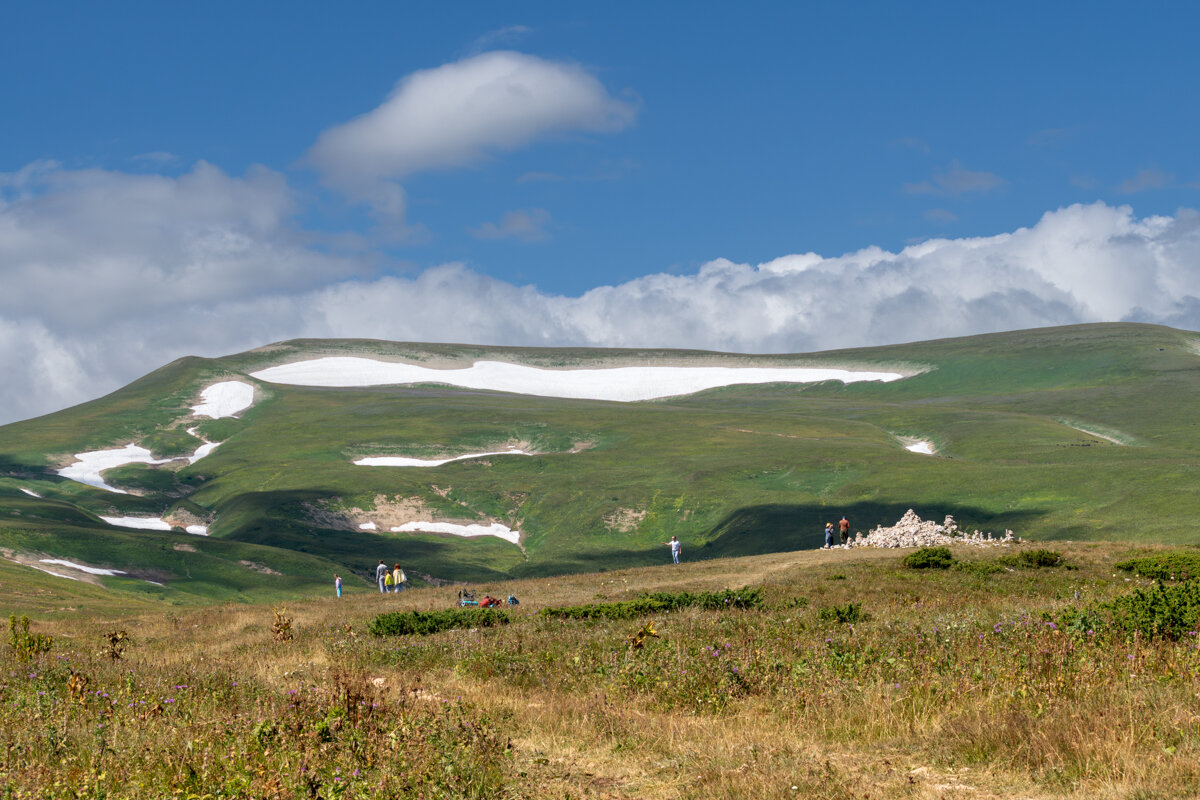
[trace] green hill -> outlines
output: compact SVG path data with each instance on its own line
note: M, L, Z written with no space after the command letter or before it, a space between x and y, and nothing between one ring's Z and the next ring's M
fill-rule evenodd
M909 507L929 519L952 513L963 527L1014 531L1023 538L1200 542L1200 492L1196 489L1200 437L1191 402L1200 388L1200 334L1147 325L1105 323L796 356L744 356L706 352L484 347L356 341L295 340L220 359L183 358L106 397L47 416L0 427L0 548L13 557L63 559L127 573L94 579L120 595L177 603L287 598L326 590L334 572L366 582L379 559L401 563L420 582L551 575L661 563L668 553L661 543L676 534L688 559L777 552L819 546L823 523L847 514L855 531L893 522ZM329 355L354 355L443 367L466 366L479 359L558 368L635 365L838 366L904 371L911 377L888 383L733 386L675 398L632 403L556 399L429 385L326 389L256 382L248 373L282 363ZM129 465L105 472L106 481L132 492L122 495L61 478L56 471L80 452L141 444L159 457L184 456L203 441L222 444L195 464ZM230 378L256 385L256 403L237 418L195 420L189 411L205 387ZM498 538L387 532L387 528L415 518L505 526L522 532L519 546ZM352 459L376 454L437 458L502 450L517 444L536 455L467 459L432 468L356 467ZM101 517L139 515L203 521L210 536L116 528ZM937 454L921 455L903 448L910 439L931 442Z

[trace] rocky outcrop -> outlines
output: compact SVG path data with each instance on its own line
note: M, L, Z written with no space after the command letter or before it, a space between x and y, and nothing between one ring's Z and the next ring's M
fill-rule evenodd
M910 508L894 526L888 527L878 526L864 536L860 531L849 543L853 547L908 548L952 545L1005 546L1017 541L1012 531L1006 530L1003 537L996 537L990 532L984 533L977 530L968 533L959 529L952 516L947 515L943 523L939 524L930 520L923 520Z

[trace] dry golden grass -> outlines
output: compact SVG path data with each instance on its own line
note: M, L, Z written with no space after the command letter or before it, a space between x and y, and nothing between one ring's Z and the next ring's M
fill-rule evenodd
M1061 545L1073 569L1007 571L994 575L900 569L896 551L805 552L475 586L477 593L521 597L509 626L416 637L378 638L366 634L366 622L383 610L438 610L454 605L455 588L420 589L389 597L367 592L288 605L294 640L272 642L272 608L228 605L186 612L34 622L33 629L57 637L51 652L25 664L7 650L0 665L0 797L372 797L621 798L1140 798L1193 796L1200 783L1200 657L1195 640L1178 643L1068 634L1047 623L1068 607L1116 597L1138 583L1110 566L1141 547ZM687 610L654 618L661 637L634 651L625 643L643 621L565 621L540 618L538 608L631 598L643 592L737 588L763 585L769 602L764 611L707 612ZM867 617L851 625L821 620L819 609L859 602ZM100 633L121 628L133 637L123 660L106 659ZM995 551L955 551L959 559L992 559Z

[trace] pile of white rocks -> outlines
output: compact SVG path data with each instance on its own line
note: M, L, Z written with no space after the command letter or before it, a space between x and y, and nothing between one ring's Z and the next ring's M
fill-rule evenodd
M878 526L865 536L860 532L848 543L853 547L908 548L952 545L1005 546L1017 541L1011 530L1006 530L1003 537L994 537L992 533L983 533L978 530L967 533L960 530L952 516L947 515L942 524L922 519L910 508L894 526L888 527Z

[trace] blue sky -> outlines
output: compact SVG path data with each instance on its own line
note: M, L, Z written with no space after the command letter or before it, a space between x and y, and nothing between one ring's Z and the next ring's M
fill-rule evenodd
M492 343L686 346L763 351L801 351L1067 322L1130 318L1200 328L1196 206L1200 205L1198 10L1190 4L841 4L435 4L10 4L0 30L0 274L11 289L0 303L0 372L24 389L0 396L3 421L78 402L185 354L216 355L299 334ZM1129 288L1150 284L1157 293L1133 298Z

